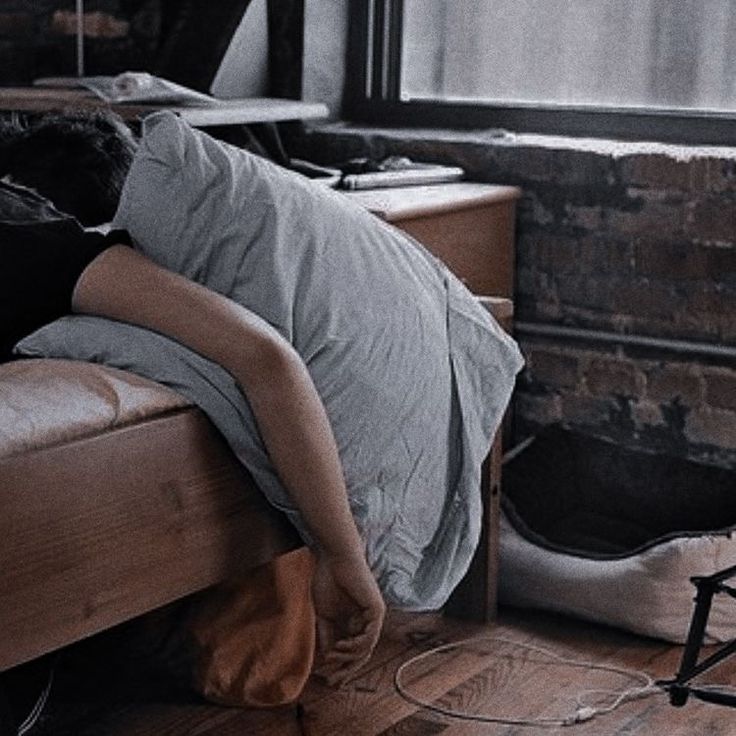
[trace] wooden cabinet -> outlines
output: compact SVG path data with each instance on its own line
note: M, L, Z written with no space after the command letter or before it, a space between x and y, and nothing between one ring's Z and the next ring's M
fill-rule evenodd
M504 328L510 331L513 313L515 207L520 194L518 187L462 183L352 192L347 195L380 217L410 234L441 259L458 275ZM486 621L496 616L502 448L500 430L482 469L481 490L484 503L481 538L468 573L453 594L445 610L455 617Z

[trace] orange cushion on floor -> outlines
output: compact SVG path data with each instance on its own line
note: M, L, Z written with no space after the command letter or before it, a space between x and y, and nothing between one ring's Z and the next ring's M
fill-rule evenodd
M270 707L294 702L300 694L311 672L315 649L315 616L310 592L314 563L313 557L307 548L301 548L254 569L242 578L223 584L206 595L195 607L189 626L195 649L194 686L207 699L223 704L253 707Z

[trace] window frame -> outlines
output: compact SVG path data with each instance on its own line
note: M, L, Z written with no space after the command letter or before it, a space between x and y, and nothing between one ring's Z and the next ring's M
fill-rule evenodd
M459 129L499 129L522 133L631 140L642 140L693 145L736 145L736 112L679 110L539 104L467 103L436 101L401 101L400 95L403 0L351 0L348 48L347 81L343 108L345 118L357 123L411 127L441 127Z

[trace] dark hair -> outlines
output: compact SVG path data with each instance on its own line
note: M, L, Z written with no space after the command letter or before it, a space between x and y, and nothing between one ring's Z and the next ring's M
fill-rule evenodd
M47 198L60 210L75 216L84 226L94 226L110 221L116 211L123 185L135 151L135 138L120 117L108 111L49 114L26 123L16 117L5 122L0 128L0 175L9 175L14 181L34 189Z

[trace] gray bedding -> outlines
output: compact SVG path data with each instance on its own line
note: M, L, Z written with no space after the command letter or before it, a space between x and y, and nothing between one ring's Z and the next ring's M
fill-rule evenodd
M337 194L242 150L222 144L166 112L146 118L143 141L129 175L114 226L128 229L137 247L153 260L234 299L272 323L302 356L327 410L343 464L353 513L366 543L368 559L388 602L408 609L439 608L465 572L478 540L480 524L479 470L509 398L521 360L518 349L453 275L421 246ZM245 399L227 372L171 340L135 327L97 318L73 316L59 320L23 341L17 349L26 354L100 361L150 377L181 392L205 410L272 503L285 511L307 542L310 534L272 469Z

